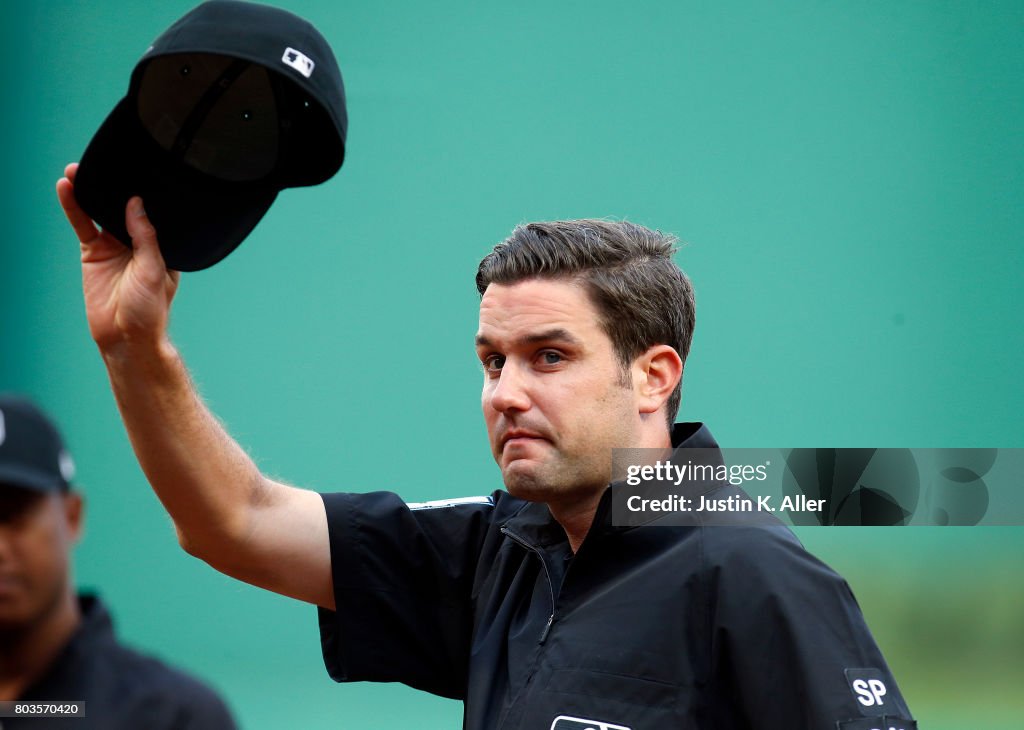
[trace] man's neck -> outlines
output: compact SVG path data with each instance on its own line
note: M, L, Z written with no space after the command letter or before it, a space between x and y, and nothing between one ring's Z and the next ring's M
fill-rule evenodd
M69 640L82 621L76 594L69 589L44 616L31 624L22 632L0 635L0 700L12 701L18 699L22 693L43 675Z
M582 544L592 525L598 506L608 484L604 484L597 489L589 492L586 498L576 500L570 503L547 503L553 517L565 530L572 552L576 553ZM672 448L671 432L662 428L653 428L649 434L640 434L639 443L627 448L660 450Z
M562 527L565 531L572 551L575 555L589 531L602 495L603 490L596 493L588 499L570 504L561 504L547 503L552 516Z

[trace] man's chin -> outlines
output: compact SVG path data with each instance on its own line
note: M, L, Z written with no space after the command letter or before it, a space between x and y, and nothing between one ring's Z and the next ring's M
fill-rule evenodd
M32 624L31 618L19 612L4 612L0 611L0 645L5 645L18 638L24 636Z
M506 489L512 496L529 501L544 501L552 493L547 480L543 479L537 464L528 462L524 460L514 460L502 470L503 481Z
M540 502L560 501L573 493L577 485L567 479L558 470L552 469L550 464L539 463L535 461L522 459L512 462L503 469L502 475L506 490L513 496L527 501Z

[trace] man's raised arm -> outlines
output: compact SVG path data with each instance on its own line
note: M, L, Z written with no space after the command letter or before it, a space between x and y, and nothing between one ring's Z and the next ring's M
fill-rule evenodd
M83 287L89 329L106 365L117 404L136 455L152 487L174 521L182 548L224 573L261 587L328 608L334 609L327 524L320 495L278 483L263 476L241 447L230 437L197 396L184 364L167 335L168 311L178 285L179 273L166 269L155 232L138 197L127 202L126 221L133 245L130 249L96 226L75 200L73 186L77 165L69 165L57 186L58 198L81 244Z

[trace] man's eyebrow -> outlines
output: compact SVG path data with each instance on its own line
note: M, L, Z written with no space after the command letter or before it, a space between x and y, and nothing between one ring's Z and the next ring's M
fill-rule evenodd
M516 341L516 345L524 345L537 344L543 342L561 342L572 345L579 346L582 344L580 340L564 328L554 328L549 330L523 336ZM490 347L494 345L486 336L478 334L475 338L475 343L476 347Z

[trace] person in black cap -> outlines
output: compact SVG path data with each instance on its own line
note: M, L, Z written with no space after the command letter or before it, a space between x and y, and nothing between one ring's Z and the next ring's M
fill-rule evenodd
M69 556L82 531L83 499L71 486L73 463L54 424L26 398L0 394L0 699L33 704L82 702L84 716L39 718L25 714L0 718L1 730L60 728L117 730L228 729L236 726L225 703L205 685L186 674L118 643L108 611L98 597L74 592Z

